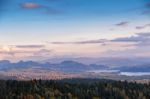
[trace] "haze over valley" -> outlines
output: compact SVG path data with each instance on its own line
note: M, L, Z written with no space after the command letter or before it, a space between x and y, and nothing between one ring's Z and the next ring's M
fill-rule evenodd
M56 79L75 78L91 78L104 79L123 80L130 80L128 81L137 80L149 80L150 78L150 66L147 62L147 64L140 65L142 64L137 65L123 66L120 65L112 67L113 66L97 64L90 63L92 64L86 64L75 61L69 60L63 61L59 63L43 62L25 61L21 61L14 63L7 60L2 60L4 61L0 61L0 75L1 75L0 79L11 79L22 80L41 79L45 80L48 79Z

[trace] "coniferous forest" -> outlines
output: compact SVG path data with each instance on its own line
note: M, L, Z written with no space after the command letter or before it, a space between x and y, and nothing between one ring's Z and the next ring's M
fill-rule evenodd
M50 80L35 80L27 81L3 80L0 81L0 99L150 99L150 84L139 84L135 82L131 82L123 81L125 82L117 81L106 80L86 79L67 79L65 80L56 80L58 81Z

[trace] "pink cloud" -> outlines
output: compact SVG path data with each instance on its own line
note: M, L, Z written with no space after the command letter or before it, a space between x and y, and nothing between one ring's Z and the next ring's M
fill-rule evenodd
M21 7L27 9L35 9L43 7L42 6L38 4L29 2L21 4Z

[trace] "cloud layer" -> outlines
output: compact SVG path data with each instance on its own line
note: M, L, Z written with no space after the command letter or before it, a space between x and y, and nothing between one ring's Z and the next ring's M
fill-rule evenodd
M103 39L93 40L81 41L67 42L59 42L61 41L53 42L47 42L50 44L103 44L109 42L126 42L126 43L130 42L139 43L144 42L142 43L149 42L150 42L150 33L148 32L146 33L136 33L136 35L128 37L116 38L111 40Z
M89 40L79 41L63 42L59 41L55 42L47 42L43 45L39 44L31 45L30 44L24 45L18 45L2 46L0 47L0 51L1 59L7 59L5 58L12 59L39 59L48 58L54 55L59 56L70 56L75 57L73 56L80 57L90 56L93 57L97 57L104 56L102 57L109 56L127 56L125 57L134 56L138 56L136 55L143 56L150 55L149 51L150 49L150 32L146 32L148 33L137 33L134 35L126 37L120 37L113 39L110 40L106 39L101 39Z
M15 45L15 47L20 48L32 48L30 49L35 48L44 48L46 46L44 45Z

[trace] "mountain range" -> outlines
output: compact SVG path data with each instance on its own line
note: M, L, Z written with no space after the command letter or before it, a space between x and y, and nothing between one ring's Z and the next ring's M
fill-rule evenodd
M88 65L92 64L96 64L101 65L109 66L109 68L112 68L125 66L129 66L129 67L142 65L144 64L148 64L150 63L149 59L150 61L150 57L135 57L137 58L133 57L127 57L129 58L123 57L101 57L97 58L85 57L79 57L75 58L51 58L43 61L41 62L46 62L59 63L63 61L70 60L71 60L84 64Z
M46 62L42 63L33 61L21 61L14 63L11 62L7 60L1 60L0 63L0 71L18 70L23 69L27 69L31 68L34 69L38 69L54 71L59 71L69 73L75 73L91 71L98 70L112 70L112 69L121 71L122 72L150 72L150 64L136 65L132 65L130 66L126 65L122 64L124 65L118 67L110 68L111 66L104 65L92 64L85 64L75 61L67 60L69 61L63 61L59 63L54 63Z
M59 63L55 63L53 64L48 62L42 63L31 61L21 61L14 63L11 62L7 60L1 60L0 63L0 70L7 71L14 69L16 70L23 69L33 68L36 69L34 68L38 69L37 68L45 70L58 71L66 72L69 73L67 72L73 73L74 71L74 73L78 72L82 72L91 70L95 70L99 69L99 70L103 69L107 69L109 67L102 65L98 65L94 64L86 65L78 62L72 61L64 61Z

